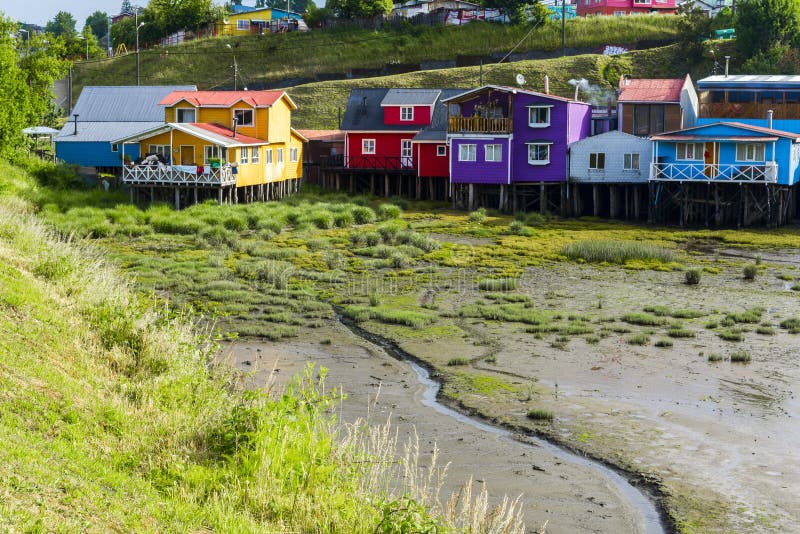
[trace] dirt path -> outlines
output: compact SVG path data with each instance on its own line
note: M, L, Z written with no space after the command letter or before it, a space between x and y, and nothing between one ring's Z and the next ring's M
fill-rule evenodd
M264 384L274 366L278 371L278 383L284 383L310 360L329 369L328 386L342 388L348 395L341 407L342 418L349 420L364 416L376 423L381 423L391 416L401 436L410 436L416 430L427 462L436 443L440 450L440 464L450 463L444 489L445 494L456 491L472 476L475 484L485 483L495 502L504 494L523 497L525 518L529 531L533 532L547 521L547 534L585 532L608 533L628 533L645 532L643 520L616 487L594 469L571 464L544 449L512 439L503 433L476 426L430 406L425 396L428 390L408 363L397 361L379 348L360 339L340 324L333 324L328 328L315 330L299 341L273 343L239 342L226 347L222 357L250 375L251 386Z

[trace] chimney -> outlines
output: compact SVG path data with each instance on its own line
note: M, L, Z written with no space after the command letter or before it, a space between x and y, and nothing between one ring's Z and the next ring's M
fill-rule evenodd
M77 124L77 120L79 116L79 114L73 114L74 120L74 134L76 137L78 133Z
M767 128L772 129L773 127L773 109L772 111L771 109L767 111Z
M546 74L545 73L544 80L544 94L549 94L549 76Z
M729 74L729 64L730 56L725 55L725 69L724 74L725 78L727 78Z
M577 101L578 101L579 95L579 88L580 86L577 82L575 85L574 100Z

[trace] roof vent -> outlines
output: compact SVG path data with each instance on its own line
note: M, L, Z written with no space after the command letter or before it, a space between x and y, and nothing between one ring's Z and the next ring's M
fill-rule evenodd
M77 126L77 122L79 115L80 114L73 114L74 120L74 135L77 136L78 132Z

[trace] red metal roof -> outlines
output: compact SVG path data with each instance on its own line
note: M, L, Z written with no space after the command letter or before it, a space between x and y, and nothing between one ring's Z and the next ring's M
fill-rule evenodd
M685 82L685 78L679 79L635 79L623 80L620 85L621 91L618 102L663 102L676 103L680 102L681 92Z
M254 107L267 107L272 105L285 95L285 91L274 91L175 91L171 93L160 102L160 105L170 106L175 104L182 100L185 100L195 106L201 107L205 106L218 107L229 107L240 101L242 101Z
M244 135L237 132L235 138L233 135L233 131L220 125L207 123L191 123L192 126L229 139L234 142L237 142L243 144L266 144L268 141Z
M310 141L337 142L345 142L345 132L340 130L315 130L301 129L296 131Z

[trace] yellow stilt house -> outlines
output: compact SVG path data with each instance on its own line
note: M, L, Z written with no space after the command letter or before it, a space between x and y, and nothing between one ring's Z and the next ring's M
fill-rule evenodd
M284 91L175 91L160 102L165 108L165 123L148 131L115 141L126 163L123 169L123 182L131 188L131 198L143 192L156 201L156 192L163 198L163 188L170 188L176 206L209 198L231 202L262 200L281 197L297 190L302 176L302 150L305 139L291 127L291 111L297 107ZM132 144L139 144L138 153L146 155L135 162L126 161L125 148Z

